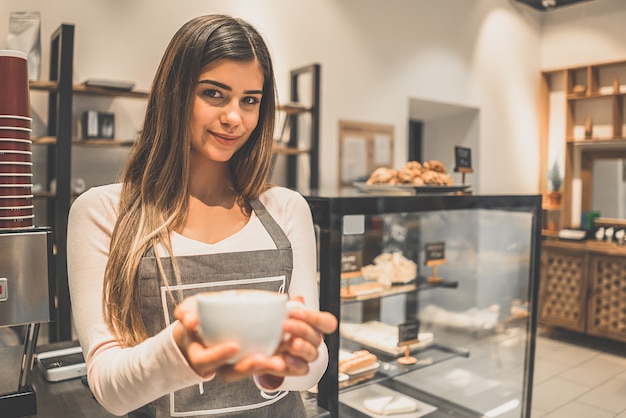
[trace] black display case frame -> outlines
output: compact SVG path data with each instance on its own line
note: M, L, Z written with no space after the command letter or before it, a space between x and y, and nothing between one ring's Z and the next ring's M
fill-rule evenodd
M314 223L318 229L318 246L320 286L320 309L334 314L337 318L341 318L341 264L343 225L343 217L347 215L365 215L476 209L486 209L527 212L532 214L531 249L529 271L528 295L529 305L528 335L524 368L523 398L521 408L522 417L526 418L530 417L537 319L538 280L539 276L541 236L541 195L497 195L491 196L444 194L440 195L398 196L361 194L350 190L346 192L319 193L306 197L312 211ZM318 405L330 412L332 417L339 417L340 411L338 372L338 361L341 342L339 330L325 338L329 353L329 363L328 368L318 385ZM451 403L445 410L464 409ZM393 375L386 379L393 385ZM456 354L467 355L460 349Z

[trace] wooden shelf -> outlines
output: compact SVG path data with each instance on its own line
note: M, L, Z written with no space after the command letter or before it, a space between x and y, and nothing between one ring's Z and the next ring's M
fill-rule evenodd
M37 192L33 192L33 198L36 199L55 199L57 196L55 192L47 191L41 191ZM72 192L71 194L71 198L75 198L79 196L81 194L79 193Z
M612 93L604 93L594 92L587 94L580 94L569 93L567 96L567 100L571 100L573 101L578 100L599 99L603 99L620 97L626 95L626 92Z
M145 99L148 97L148 93L143 91L106 88L87 86L82 84L78 85L73 85L72 90L74 94L85 95L107 96L112 97L123 97ZM30 89L51 92L56 92L59 83L53 81L30 81Z
M274 143L273 152L277 154L288 155L295 155L308 154L311 150L284 146L285 145L275 144Z
M51 199L56 197L56 193L55 193L48 191L41 191L39 192L33 192L33 198L36 199Z
M302 113L310 112L313 108L304 106L302 104L289 102L277 105L277 110L282 111L289 115L304 114Z
M106 96L117 97L124 97L133 98L144 99L148 98L149 93L135 90L127 90L86 86L81 84L73 86L73 91L75 94L88 95Z
M549 237L558 237L558 235L559 231L555 231L546 229L542 229L542 236Z
M75 145L85 146L104 147L128 147L134 144L133 140L100 139L90 139L72 138L72 143ZM34 145L52 145L56 144L56 137L40 137L32 140Z
M587 143L600 143L619 144L621 143L626 144L626 138L622 137L594 137L586 139L581 138L567 137L565 142L580 143L582 144Z
M53 92L57 90L58 83L57 82L49 81L30 81L29 84L30 90L38 90L42 91Z

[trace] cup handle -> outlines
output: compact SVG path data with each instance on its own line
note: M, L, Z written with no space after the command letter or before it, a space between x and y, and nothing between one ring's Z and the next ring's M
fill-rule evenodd
M295 309L306 309L304 303L301 302L296 300L288 300L286 305L287 307L287 315Z
M301 302L296 300L288 300L286 304L287 309L286 310L286 317L288 317L291 312L295 309L306 309L304 303ZM291 339L291 334L287 333L283 333L283 341L287 341L290 337Z

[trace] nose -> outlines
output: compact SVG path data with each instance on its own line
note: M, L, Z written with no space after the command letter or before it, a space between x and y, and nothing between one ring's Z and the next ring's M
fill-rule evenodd
M237 100L231 100L223 109L222 116L221 114L220 121L221 123L228 126L236 126L240 124L242 120L241 109Z

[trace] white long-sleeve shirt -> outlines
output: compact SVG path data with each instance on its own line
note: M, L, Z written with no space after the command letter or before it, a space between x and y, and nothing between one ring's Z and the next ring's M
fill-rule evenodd
M86 358L89 385L96 399L110 412L117 415L123 415L173 391L202 382L202 378L192 370L178 348L172 336L172 325L134 347L122 348L106 326L102 310L104 272L108 258L111 235L116 221L121 183L92 188L78 198L71 207L68 226L68 273L74 323L77 335ZM260 195L260 199L271 215L281 227L291 242L293 254L293 270L288 294L292 297L303 295L307 309L318 310L319 306L316 278L316 244L310 209L305 199L297 192L281 187L274 187ZM273 241L254 213L244 228L216 244L203 243L175 233L171 235L173 251L176 256L220 253L275 248ZM279 390L305 390L315 385L325 371L328 361L327 347L323 344L319 347L320 356L310 366L310 371L306 376L286 377Z

